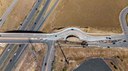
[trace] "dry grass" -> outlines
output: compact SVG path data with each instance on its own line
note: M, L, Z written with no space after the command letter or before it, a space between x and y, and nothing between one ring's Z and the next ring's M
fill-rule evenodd
M72 71L74 69L85 60L90 59L88 58L96 57L109 58L113 59L113 60L118 62L119 63L115 65L120 69L122 70L115 70L113 69L113 71L122 71L124 69L128 70L127 65L128 67L128 49L126 48L98 48L94 47L86 48L68 48L70 47L68 46L65 46L63 49L69 62L69 64L66 64L63 56L61 52L59 47L57 45L56 48L55 60L54 67L54 71L64 71L65 68L65 71ZM36 56L37 56L36 60L32 53L30 49L26 51L25 55L26 55L25 61L24 59L23 61L23 63L21 59L22 64L20 68L19 67L19 71L26 71L24 70L33 71L40 71L41 69L42 61L46 50L43 48L48 46L40 44L39 44L33 44L34 48L35 46L34 50L36 51ZM118 59L114 57L119 56L120 58ZM105 61L109 64L110 61ZM111 68L113 68L113 67L114 66L110 65ZM61 46L65 44L63 43L62 43ZM72 47L75 47L73 46L69 46ZM17 64L20 65L20 64L21 63Z
M26 0L28 1L24 0L19 0L18 4L14 7L14 9L9 16L2 27L1 29L0 27L0 32L4 31L17 29L20 24L21 23L22 23L25 17L26 15L27 17L27 15L30 11L32 7L36 0Z
M36 55L37 56L34 55L31 49L32 49L31 44L29 48L27 48L27 49L23 55L21 60L20 61L20 62L15 69L15 71L27 71L25 70L30 71L40 71L41 70L42 62L45 52L45 50L47 49L43 48L47 46L43 44L44 45L40 44L34 44L32 45L36 48L34 48Z
M0 18L2 15L12 2L14 0L0 0Z
M128 70L127 65L128 67L128 49L112 48L111 49L105 48L96 48L93 47L89 48L63 48L64 52L70 63L69 65L67 64L65 65L64 57L62 56L62 52L61 54L59 47L58 49L57 47L56 58L54 66L54 70L57 71L63 71L63 68L64 70L66 66L66 70L64 71L71 71L75 68L81 63L85 60L92 57L99 57L108 58L112 58L116 56L118 56L124 61L120 62L122 63L122 66L120 67L124 67L127 71Z
M72 0L74 1L70 0L60 0L59 4L52 14L47 20L45 23L45 24L42 30L45 31L52 31L52 29L62 27L68 27L72 26L83 27L93 28L101 30L109 31L113 30L113 32L119 32L117 33L121 32L119 21L119 14L122 9L128 5L128 1L126 0L114 1L116 0L97 0L99 1L95 0ZM48 28L50 29L47 29Z
M42 30L45 31L51 32L53 28L66 27L74 26L86 28L87 30L84 31L91 32L95 32L100 30L103 31L109 31L114 30L111 32L121 32L119 21L118 17L120 12L124 7L128 5L128 1L126 0L114 1L116 0L97 0L99 1L93 0L70 0L60 0L59 4L52 14L46 21L44 26ZM66 56L70 62L70 64L65 66L65 62L61 52L60 52L59 48L57 48L56 57L54 65L54 70L57 71L62 71L66 66L65 70L70 71L72 70L83 61L90 57L98 57L113 58L114 56L118 56L122 59L123 59L122 65L124 65L123 67L127 68L128 66L128 49L119 49L115 48L111 49L95 48L93 47L91 48L63 48L65 53L66 53ZM0 32L7 30L17 29L17 28L22 21L29 12L35 1L36 0L20 0L18 4L10 15L7 20L3 26L0 30ZM44 49L42 50L38 50L40 49L40 45L36 45L35 51L36 50L38 54L37 57L38 58L37 65L36 64L34 68L33 66L36 62L32 55L30 51L28 51L26 59L23 63L23 64L19 70L22 71L30 70L31 71L33 70L38 71L40 70L41 62L44 55ZM6 9L8 7L12 0L0 0L0 17Z

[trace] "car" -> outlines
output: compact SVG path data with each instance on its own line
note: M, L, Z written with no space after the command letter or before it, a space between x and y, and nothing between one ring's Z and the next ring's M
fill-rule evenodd
M2 20L3 19L0 19L0 23Z
M21 45L18 46L21 47Z
M38 10L38 8L34 9L37 10Z
M10 62L12 62L12 59L10 59Z
M128 42L125 40L123 40L123 42Z
M22 24L19 25L22 26Z
M14 53L14 57L16 54L18 53Z
M7 49L7 51L10 51L10 49Z

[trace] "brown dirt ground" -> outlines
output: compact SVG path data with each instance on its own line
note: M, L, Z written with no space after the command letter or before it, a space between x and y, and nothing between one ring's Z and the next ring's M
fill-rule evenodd
M65 53L67 58L70 63L65 65L64 57L63 56L59 48L57 48L56 57L54 65L54 71L71 71L75 68L81 63L85 60L87 60L89 58L96 57L111 58L115 60L117 60L117 59L121 61L116 61L119 63L115 65L118 67L118 70L114 70L114 69L112 65L111 67L113 70L114 71L127 71L128 69L128 52L127 54L128 49L122 49L118 48L120 49L114 48L111 49L107 48L102 49L104 48L96 48L92 47L90 48L63 48L64 52ZM116 58L114 57L118 56L121 58Z
M106 31L115 30L112 32L121 32L120 28L119 21L118 17L120 12L124 7L128 5L128 1L126 0L116 0L118 1L112 0L97 0L99 1L93 0L60 0L59 4L53 12L51 16L47 19L43 28L41 29L44 31L52 31L52 29L62 27L68 27L72 26L83 27L88 27L92 29L89 32L93 31L93 33L95 29L100 30ZM128 49L108 49L90 48L81 49L75 48L77 49L69 48L64 48L64 52L65 52L67 57L70 62L70 64L66 66L67 71L69 71L73 69L84 60L89 57L93 57L91 56L98 57L102 57L111 58L118 55L119 56L123 59L123 61L122 63L126 66L128 66L128 52L127 54ZM30 10L33 5L33 2L34 4L35 0L20 0L20 1L11 14L3 26L0 30L0 32L3 31L8 30L17 29L18 26L23 20ZM56 56L56 60L54 66L55 71L62 71L62 70L64 67L64 62L63 57L59 49L57 49ZM20 71L23 71L27 69L31 71L32 71L31 67L33 63L34 62L35 62L33 58L31 53L28 53L27 57L20 69ZM12 0L0 0L0 15L2 14L7 7L11 1ZM38 64L42 59L43 53L44 55L43 51L39 51L40 56L37 57L39 57L39 61L37 64L39 65L35 70L39 71L40 70L40 65L42 64ZM3 7L1 7L1 3L4 2L3 5L7 5ZM30 59L29 57L30 55ZM31 61L32 59L33 61ZM34 66L33 68L35 68ZM23 67L24 66L26 67Z
M12 2L12 0L0 0L0 18L4 12L9 6Z
M46 49L43 47L48 47L44 44L32 44L35 48L36 57L35 54L34 56L32 51L31 48L32 50L31 44L29 48L27 48L25 52L22 56L22 58L19 63L14 70L17 71L27 71L25 70L30 71L40 71L41 69L42 62L45 52Z
M85 60L86 60L93 57L99 57L112 59L118 63L114 65L119 69L114 69L113 65L112 65L109 63L113 61L112 60L106 61L113 70L114 71L127 71L128 69L128 52L127 54L128 50L127 48L99 48L93 47L85 48L81 48L81 47L80 45L77 47L80 47L80 48L72 48L73 47L74 47L78 45L79 44L76 44L75 45L75 46L70 46L73 45L74 45L74 44L67 44L61 43L59 44L64 47L62 47L62 48L69 62L69 64L65 64L64 58L61 52L59 47L57 45L56 48L55 61L53 69L55 70L53 71L72 71L74 69ZM20 62L22 62L18 64L16 69L15 70L15 71L19 70L17 71L26 71L24 70L33 71L40 71L42 62L42 60L44 56L46 49L44 49L44 47L46 48L47 46L43 44L44 45L40 44L34 44L32 45L36 48L34 48L36 52L36 57L37 55L36 60L32 53L30 49L31 48L31 44L30 47L30 48L26 50L25 55L26 55L25 60L21 60ZM65 46L62 45L67 45ZM119 58L116 57L118 56ZM23 56L22 59L24 58Z
M116 0L118 1L112 0L106 0L108 1L104 0L60 0L59 4L58 5L51 15L50 16L46 21L44 26L42 30L45 31L52 31L52 29L62 27L68 27L72 26L81 27L95 28L95 29L111 31L112 29L115 32L121 32L119 21L119 14L122 9L128 5L128 1L126 0Z
M36 0L26 0L28 1L24 0L19 0L18 4L14 7L14 9L9 16L2 27L1 29L0 27L0 32L10 30L14 30L15 29L16 30L20 24L20 22L21 24L24 19L26 15L27 17L27 15L30 11L32 7Z

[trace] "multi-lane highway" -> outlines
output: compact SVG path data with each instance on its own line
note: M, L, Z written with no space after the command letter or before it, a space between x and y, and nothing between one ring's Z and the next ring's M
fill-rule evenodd
M43 34L45 33L24 33L26 34L22 33L0 33L1 37L0 38L0 42L3 43L27 43L25 44L30 43L47 43L48 45L48 47L46 55L44 59L44 61L42 69L44 71L51 71L52 67L52 63L54 60L55 47L54 49L55 40L56 41L60 40L63 41L61 40L65 41L68 37L69 36L73 35L80 39L80 40L88 42L85 44L89 44L86 46L93 46L108 47L108 46L111 47L128 47L128 35L121 34L119 35L103 36L94 36L86 35L88 34L83 31L77 28L71 27L73 28L68 28L62 31L55 33ZM13 61L12 63L14 63Z
M14 66L24 51L28 45L22 44L20 48L19 47L15 53L17 54L12 57L12 62L9 63L5 69L5 71L7 71L12 70ZM30 29L25 27L27 26L27 25L31 20L34 15L34 13L35 13L37 9L40 5L42 2L42 0L38 0L36 4L29 15L28 16L25 20L23 24L24 25L21 25L20 29L21 27L21 31L22 29L29 30L33 30L35 28ZM34 24L33 26L35 26ZM41 13L41 12L40 11L40 13ZM37 25L38 25L38 24L37 23Z
M54 55L51 54L54 54L54 42L58 40L63 40L65 41L68 37L69 36L73 35L74 36L75 36L81 40L85 42L86 42L87 45L85 46L92 46L109 47L128 47L128 40L127 29L127 25L126 25L127 23L125 18L128 12L128 7L127 7L123 10L122 11L120 15L120 20L122 29L125 34L114 35L108 36L91 36L79 29L77 28L72 27L56 33L50 33L46 34L42 33L24 33L26 34L22 33L0 33L0 43L42 43L47 42L48 46L49 47L47 51L47 53L44 59L44 63L42 68L43 68L42 70L46 71L50 71L51 69L51 64L53 60L54 59ZM48 15L44 16L45 13L48 7L47 8L48 4L49 6L50 0L47 0L45 5L44 7L37 18L38 20L35 21L34 24L37 24L33 26L30 30L34 30L38 31L40 27L41 26L38 26L39 24L42 25L43 23L50 13L48 13ZM7 66L5 70L6 71L7 71L11 70L23 52L28 45L24 45L24 44L20 46L22 47L18 49L16 53L17 54L13 56L12 60ZM43 20L40 18L44 18ZM36 25L39 27L35 27ZM50 41L48 42L46 41ZM50 60L51 58L52 60ZM21 26L22 28L22 25Z
M8 16L11 12L19 0L13 0L12 4L8 7L0 19L0 27L3 25L6 20Z
M0 38L0 43L30 43L29 40L31 40L31 43L36 43L34 42L41 43L42 41L49 40L55 41L59 40L63 40L65 41L68 37L69 36L73 35L74 36L75 36L80 39L80 40L85 41L89 44L87 45L93 45L104 47L110 46L111 47L124 47L128 46L127 41L128 43L128 35L121 34L117 35L103 36L96 36L86 35L88 34L78 28L72 27L70 28L68 28L62 31L55 33L43 34L45 33L24 33L26 34L22 33L0 33L1 37Z
M36 2L31 11L24 21L22 25L22 26L19 27L19 30L23 30L27 28L25 27L30 23L28 23L32 18L37 11L36 9L39 7L42 1L43 0L40 0L36 1ZM8 45L7 45L6 49L5 49L0 58L0 67L3 62L4 64L4 60L5 61L7 57L13 49L14 45L12 44Z
M28 15L20 26L19 29L20 30L29 30L25 27L27 27L28 24L29 26L31 19L32 21L32 19L36 14L38 11L37 11L40 6L42 2L42 0L37 0L35 4Z
M58 2L58 0L56 2L50 11L48 13L46 16L43 16L47 9L50 3L50 0L47 0L37 19L35 22L33 26L39 25L38 27L35 27L35 29L36 31L40 29L44 21L46 20L47 17L49 16L52 11L55 7L57 5ZM29 45L25 45L19 48L18 50L16 51L16 55L15 56L14 55L12 59L14 62L8 64L8 65L5 70L8 71L8 70L12 69L12 66L15 64L27 46ZM28 30L34 30L34 28L32 28L30 29L30 28ZM21 27L23 28L21 24ZM42 19L40 19L41 17ZM39 23L38 21L40 21ZM42 19L44 19L42 20ZM38 2L39 2L39 1ZM43 15L42 14L43 14ZM42 17L43 17L43 18ZM27 18L28 19L28 18ZM38 20L39 19L39 20ZM40 20L41 20L41 21ZM20 49L21 48L21 49Z
M26 18L22 25L23 26L20 26L19 30L23 30L26 29L27 24L30 24L28 22L30 21L37 11L37 9L41 4L42 0L40 0L36 1L36 2L28 16ZM14 49L14 45L12 44L8 45L7 46L0 58L0 66L3 67L3 63L7 60L6 59L12 51Z

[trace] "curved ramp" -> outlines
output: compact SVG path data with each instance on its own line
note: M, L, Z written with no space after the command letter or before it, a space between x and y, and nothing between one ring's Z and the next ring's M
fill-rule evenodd
M128 22L126 21L126 17L128 14L128 6L126 7L120 12L119 19L122 30L124 34L128 34Z

